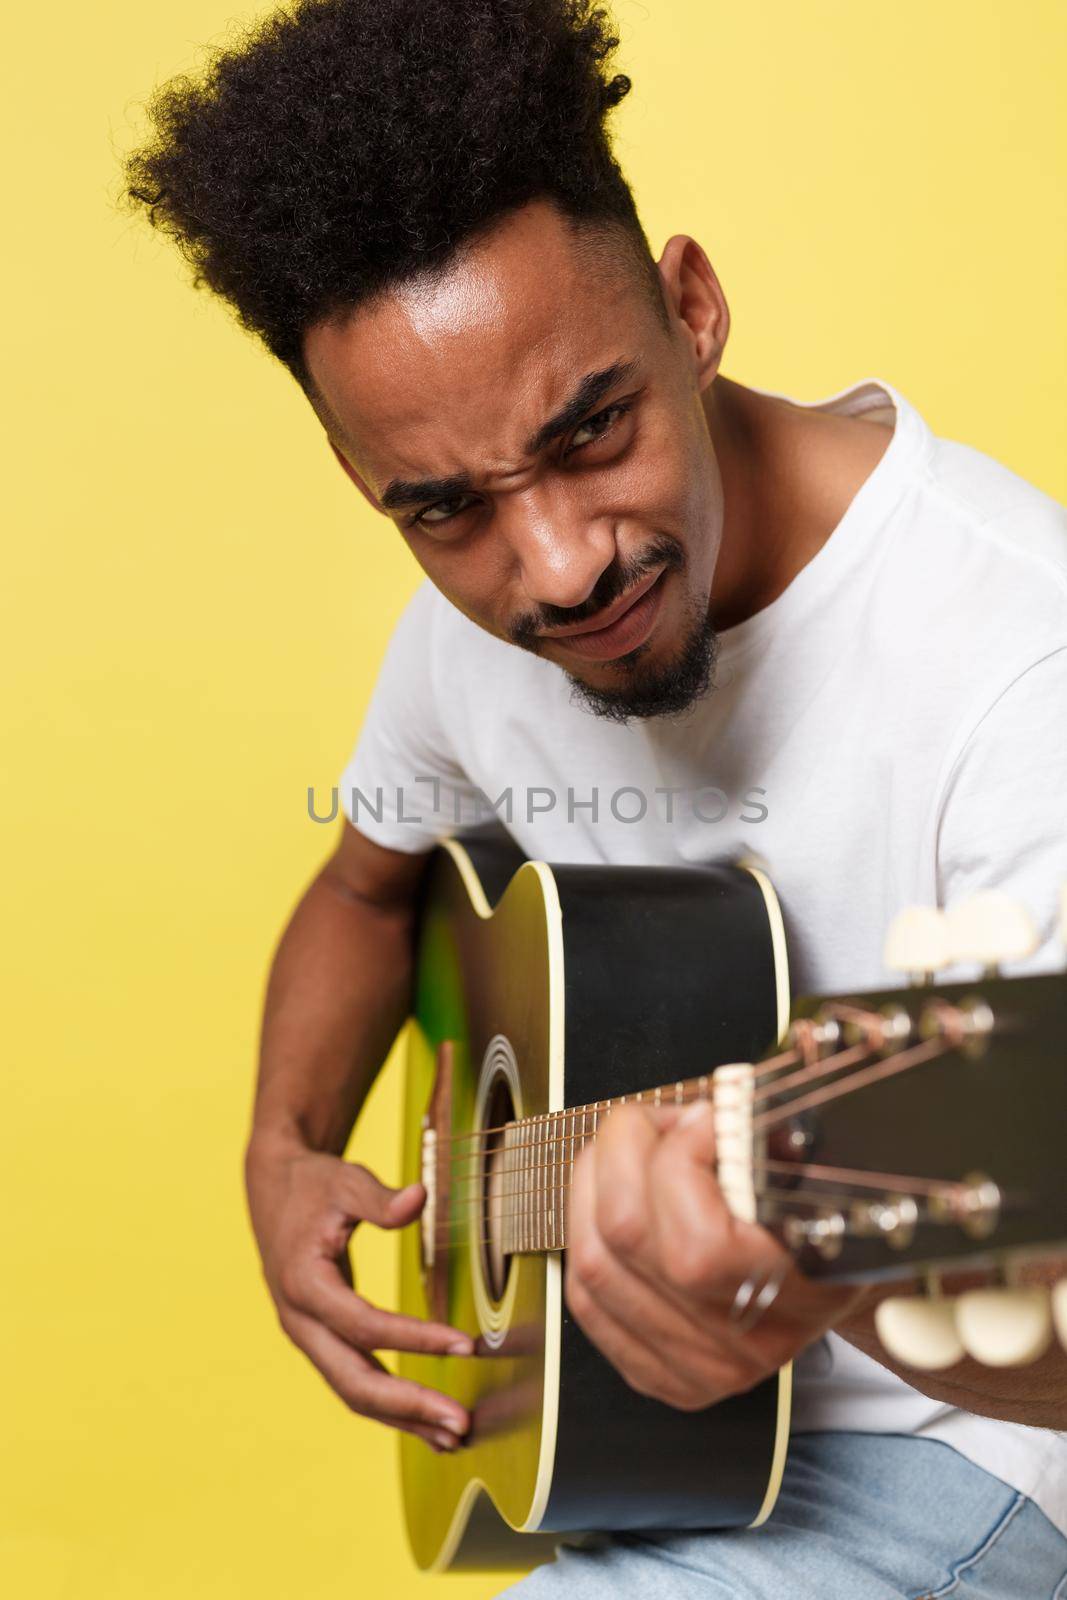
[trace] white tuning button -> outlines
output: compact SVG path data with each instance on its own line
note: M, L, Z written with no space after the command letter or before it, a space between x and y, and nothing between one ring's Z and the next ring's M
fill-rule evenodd
M914 905L902 909L891 921L886 934L883 957L885 966L890 970L914 974L933 973L946 966L951 958L949 937L944 914L933 906Z
M1052 1315L1056 1334L1062 1346L1067 1350L1067 1277L1057 1282L1051 1289L1051 1301Z
M952 962L978 962L985 968L1025 958L1036 949L1039 941L1035 924L1023 906L1001 891L988 890L951 906L945 911Z
M1035 1361L1048 1349L1052 1336L1052 1312L1048 1290L1042 1287L988 1288L968 1291L957 1298L955 1308L956 1324L961 1341L968 1354L985 1365L993 1367L1023 1366Z
M965 1350L956 1325L953 1300L939 1296L929 1297L922 1294L909 1297L894 1297L883 1300L875 1308L875 1326L880 1340L888 1354L905 1365L919 1370L938 1371L953 1365L963 1358Z

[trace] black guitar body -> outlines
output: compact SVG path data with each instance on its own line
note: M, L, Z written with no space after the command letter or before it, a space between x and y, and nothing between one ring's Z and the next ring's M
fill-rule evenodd
M571 1107L629 1094L672 1078L687 1079L727 1062L757 1060L776 1043L782 1020L780 1004L785 977L764 894L752 873L732 866L669 869L552 864L562 911L565 983L565 1103ZM702 1419L636 1393L590 1342L564 1306L555 1469L543 1526L555 1530L739 1526L755 1521L767 1492L780 1407L781 1377L715 1407ZM501 829L462 839L492 904L526 857ZM704 970L707 981L693 983L693 973Z

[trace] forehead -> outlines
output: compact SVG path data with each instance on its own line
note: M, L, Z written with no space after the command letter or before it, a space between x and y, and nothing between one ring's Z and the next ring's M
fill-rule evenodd
M307 336L304 357L341 433L338 442L377 492L389 477L499 470L521 464L521 446L553 410L569 399L586 374L642 355L656 322L627 245L608 236L591 248L551 206L539 202L523 208L463 252L445 271L391 291L347 316L317 325Z

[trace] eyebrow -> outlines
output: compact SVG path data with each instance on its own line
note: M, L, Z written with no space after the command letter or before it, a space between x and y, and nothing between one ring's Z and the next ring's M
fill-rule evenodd
M575 427L603 397L619 384L635 377L640 369L636 360L624 361L620 360L603 369L585 375L570 399L551 416L524 444L524 454L536 455L549 444ZM378 498L384 509L398 509L404 506L447 499L472 492L473 482L468 473L457 473L450 476L415 480L393 479Z

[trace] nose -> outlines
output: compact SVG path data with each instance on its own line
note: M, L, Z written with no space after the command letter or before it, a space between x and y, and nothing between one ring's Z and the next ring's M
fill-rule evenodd
M600 577L616 557L616 542L611 519L592 515L565 494L550 495L542 484L511 496L502 530L516 562L525 596L532 602L563 608L577 607L588 599Z

